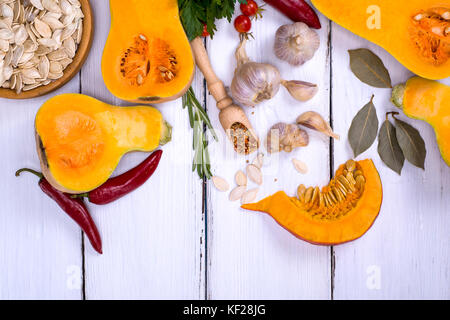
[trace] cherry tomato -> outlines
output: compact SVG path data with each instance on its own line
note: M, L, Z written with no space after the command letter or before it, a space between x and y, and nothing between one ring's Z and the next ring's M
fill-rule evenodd
M243 14L249 17L256 15L259 11L259 8L257 3L253 0L247 0L247 4L242 3L241 5L240 3L240 9Z
M203 27L202 37L206 37L210 36L210 35L207 29L207 26L204 22Z
M249 17L245 15L240 15L235 19L234 23L235 29L240 33L248 33L250 30L252 25L251 21Z

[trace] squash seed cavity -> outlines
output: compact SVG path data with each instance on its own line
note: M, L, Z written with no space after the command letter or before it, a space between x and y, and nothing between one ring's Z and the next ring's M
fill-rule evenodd
M158 83L165 83L173 81L177 74L177 59L175 54L166 42L160 39L148 39L148 37L142 34L140 34L134 38L133 45L126 49L121 58L120 63L120 71L122 75L128 82L132 86L143 86L148 78L156 79Z
M410 35L412 40L420 55L431 64L438 66L447 62L450 57L450 8L433 8L428 10L416 13L411 19L412 25L410 29Z
M329 184L320 190L319 187L307 187L301 183L297 189L297 197L292 200L295 204L309 214L313 219L324 220L335 220L340 219L353 209L357 204L364 191L365 184L366 180L362 169L357 162L350 160L338 171L335 178L331 180Z

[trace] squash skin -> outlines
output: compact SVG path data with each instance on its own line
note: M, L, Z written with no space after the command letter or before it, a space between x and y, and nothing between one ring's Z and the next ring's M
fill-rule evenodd
M48 100L39 110L36 116L35 127L36 146L41 165L42 173L52 186L61 191L71 194L78 194L91 191L106 182L114 171L123 155L132 151L151 152L161 144L167 143L171 137L171 127L166 123L158 110L147 106L127 107L112 106L90 97L79 94L63 94Z
M450 87L444 84L438 82L425 79L418 77L413 77L404 84L399 85L394 88L392 102L402 109L407 116L413 119L423 120L430 124L434 129L442 157L448 166L450 166Z
M381 207L383 195L381 180L372 160L363 160L358 162L362 167L366 181L365 190L363 195L359 200L355 208L354 208L341 219L329 221L322 221L314 220L294 204L295 198L288 197L284 191L277 192L273 195L266 198L257 203L242 205L243 209L263 212L269 214L278 224L298 238L315 245L337 245L349 242L357 239L364 235L372 226L378 215ZM343 165L336 171L339 172L343 170Z
M435 80L446 78L450 76L450 59L443 64L439 65L434 65L426 61L418 54L414 45L409 36L410 19L423 9L442 7L449 7L448 1L436 0L413 0L403 1L381 0L311 0L315 7L326 16L341 26L366 39L382 47L395 57L401 64L414 73L424 78ZM370 16L367 12L368 7L375 5L380 8L381 16L381 29L369 29L367 26L367 20Z
M102 72L105 84L110 92L120 99L140 104L156 104L170 101L180 98L189 88L194 78L195 65L191 48L189 42L179 18L178 5L176 0L145 1L141 0L110 0L111 20L111 28L105 46L102 59ZM154 79L150 79L143 85L139 87L130 85L124 81L120 69L121 59L125 50L131 45L133 38L142 34L149 39L161 39L167 42L178 58L177 63L178 72L174 80L167 83L159 82ZM158 66L152 63L151 67L153 74Z

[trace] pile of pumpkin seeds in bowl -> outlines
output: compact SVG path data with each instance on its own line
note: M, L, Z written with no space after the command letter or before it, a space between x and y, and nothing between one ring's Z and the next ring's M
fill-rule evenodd
M0 0L0 87L13 90L18 94L23 91L28 91L48 84L62 77L67 66L71 64L82 38L83 28L83 15L80 2L76 0Z

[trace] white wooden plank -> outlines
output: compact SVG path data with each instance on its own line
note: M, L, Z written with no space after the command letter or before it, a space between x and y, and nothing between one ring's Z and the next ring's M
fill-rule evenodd
M384 202L379 216L375 223L365 236L355 242L335 247L335 255L336 261L334 298L339 299L448 299L450 295L450 244L449 240L450 220L449 209L450 170L440 157L432 127L423 122L412 120L403 115L399 117L419 129L426 142L427 150L426 170L423 171L406 162L401 177L386 167L381 161L377 153L377 142L358 159L370 158L374 160L382 178L384 190ZM384 50L368 42L333 24L332 32L333 86L333 115L336 129L344 134L342 142L335 147L335 162L336 166L353 156L347 138L347 132L353 117L360 108L369 101L371 95L375 94L375 102L380 123L385 120L385 112L397 110L389 101L390 89L375 89L361 83L350 71L347 50L363 47L371 49L382 59L389 70L394 84L406 81L412 75Z
M39 162L36 151L34 136L34 120L36 112L45 101L56 94L79 91L79 78L77 76L63 88L54 93L35 99L19 101L0 99L0 144L3 150L3 155L0 160L0 172L3 181L0 185L0 200L3 204L0 213L0 299L82 299L82 273L81 231L77 225L49 198L40 190L37 177L25 173L19 178L14 177L14 172L21 167L39 168Z
M208 299L328 299L331 293L330 256L330 248L310 245L297 239L278 225L267 215L245 211L239 208L239 204L228 202L228 193L220 193L209 182L208 195ZM329 114L329 76L327 48L328 29L326 20L322 19L323 27L320 31L321 47L312 61L299 68L293 68L286 63L277 59L273 53L274 34L279 26L290 21L273 9L268 7L263 19L254 23L252 31L255 37L248 45L248 54L256 62L269 62L277 66L285 78L303 80L318 83L321 91L314 99L306 103L297 102L282 88L275 98L252 109L246 108L246 112L262 140L271 126L278 122L294 123L297 117L304 111L313 110L320 112L327 118ZM291 195L295 194L297 186L301 183L309 185L326 183L329 177L329 140L311 132L311 142L309 147L298 150L290 154L273 155L265 159L263 170L265 182L258 195L258 200L282 189ZM209 53L214 69L226 85L230 85L236 64L234 57L234 51L238 44L238 35L231 24L224 20L219 23L218 32L209 44ZM212 163L214 173L227 179L233 189L235 171L245 168L246 160L253 161L255 154L247 158L235 155L229 142L225 140L224 133L218 121L218 114L214 100L210 97L208 101L209 116L221 137L221 143L211 143ZM309 165L309 174L301 175L292 167L291 159L295 157L304 161ZM261 151L266 153L265 146Z
M86 245L86 299L165 299L193 299L202 298L204 293L203 282L202 254L204 243L202 237L204 224L202 216L202 183L191 171L192 149L192 136L187 117L187 112L181 109L181 99L177 101L158 106L164 116L173 127L173 141L163 148L164 153L159 167L152 178L140 189L115 203L102 207L90 206L100 229L104 245L104 255L98 256ZM92 5L95 13L96 26L95 41L85 68L82 72L82 92L109 103L124 104L113 97L106 89L102 78L100 66L103 48L110 25L108 1L92 1ZM124 157L116 172L121 173L129 169L144 159L149 154L141 153L133 153Z

